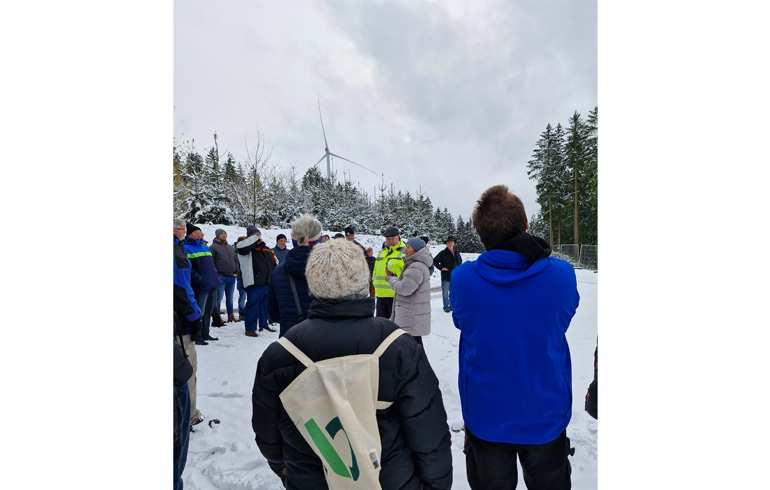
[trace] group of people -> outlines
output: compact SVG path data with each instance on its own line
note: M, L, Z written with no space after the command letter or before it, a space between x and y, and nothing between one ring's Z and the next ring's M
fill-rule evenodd
M324 489L335 460L351 462L350 471L333 469L352 478L358 468L352 443L349 454L340 454L331 446L320 449L327 437L320 432L309 436L287 412L287 389L316 363L363 355L378 355L372 393L381 448L371 453L381 489L451 488L452 482L451 438L439 382L425 354L422 337L431 333L430 278L435 269L441 271L442 303L460 334L458 384L464 422L467 477L473 489L515 489L519 459L528 489L570 489L569 440L565 433L572 414L571 358L565 335L579 302L574 268L566 262L552 257L548 243L525 232L530 228L522 202L504 186L494 186L481 194L471 219L485 250L476 261L464 263L451 235L445 241L446 248L433 258L426 245L427 237L402 238L394 225L383 230L385 241L379 254L357 242L352 225L335 239L322 234L322 224L310 214L303 215L291 224L292 249L286 250L286 237L279 234L275 249L267 248L257 227L251 226L214 269L227 275L230 257L237 257L234 274L246 289L246 336L254 336L272 322L280 324L279 341L271 344L259 359L252 394L252 424L258 449L287 488ZM196 294L193 279L210 286L215 282L192 262L208 255L193 226L174 220L175 265L175 425L175 486L181 482L188 428L203 419L195 404L195 337L200 334L206 340L209 297ZM352 441L337 417L325 426L333 441L339 429ZM187 374L187 388L176 388ZM224 280L225 295L231 280Z

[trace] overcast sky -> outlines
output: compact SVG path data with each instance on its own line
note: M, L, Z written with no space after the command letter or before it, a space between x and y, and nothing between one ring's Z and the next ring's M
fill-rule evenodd
M319 96L329 150L384 175L385 184L416 195L421 189L436 205L468 220L479 194L492 185L505 184L523 199L529 217L537 211L534 183L526 176L526 165L546 124L566 123L575 110L585 117L597 104L597 5L595 1L301 1L176 1L174 5L174 136L181 140L193 139L200 154L213 145L213 134L216 130L220 150L230 150L239 161L245 161L247 143L253 150L258 128L273 159L283 170L295 166L298 179L324 155L324 141L318 110ZM334 159L339 180L348 177L372 195L382 178L342 160ZM325 161L318 164L325 175Z

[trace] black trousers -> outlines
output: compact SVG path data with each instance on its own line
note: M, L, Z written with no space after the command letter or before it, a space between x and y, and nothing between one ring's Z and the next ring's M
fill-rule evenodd
M466 427L464 450L466 457L466 471L470 487L475 490L515 490L518 482L517 455L521 464L524 480L528 490L567 490L571 488L571 467L568 460L569 444L565 429L554 441L540 445L530 445L490 442L477 438Z
M375 317L390 318L392 311L393 307L394 299L393 297L376 297L376 312Z

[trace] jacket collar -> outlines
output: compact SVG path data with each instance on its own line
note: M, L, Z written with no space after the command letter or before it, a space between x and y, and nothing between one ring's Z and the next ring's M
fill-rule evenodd
M284 261L284 266L289 274L298 279L305 279L305 269L307 261L312 250L311 246L297 246L290 250L287 254Z
M368 297L369 298L354 299L350 300L346 299L313 299L308 314L308 318L326 318L331 319L354 318L366 318L374 316L375 305L374 298Z

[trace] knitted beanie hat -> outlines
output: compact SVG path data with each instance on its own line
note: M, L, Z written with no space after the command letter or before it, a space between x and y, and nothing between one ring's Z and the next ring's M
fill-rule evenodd
M359 246L352 241L344 240L331 240L315 246L308 259L305 272L310 293L317 298L328 299L337 299L344 298L369 287L369 269Z
M246 232L247 236L250 236L254 234L255 233L261 234L260 230L255 226L253 225L251 225L246 228Z
M215 230L215 238L217 238L218 239L221 234L224 233L226 234L226 232L225 230L220 228Z
M415 251L416 252L420 250L425 247L425 243L422 239L415 237L408 240L407 244L411 246Z
M321 223L314 217L310 214L304 214L293 222L291 226L291 238L296 241L299 246L304 246L319 239L322 231Z
M196 226L189 222L187 223L186 224L186 235L188 236L197 230L201 230L200 228Z

